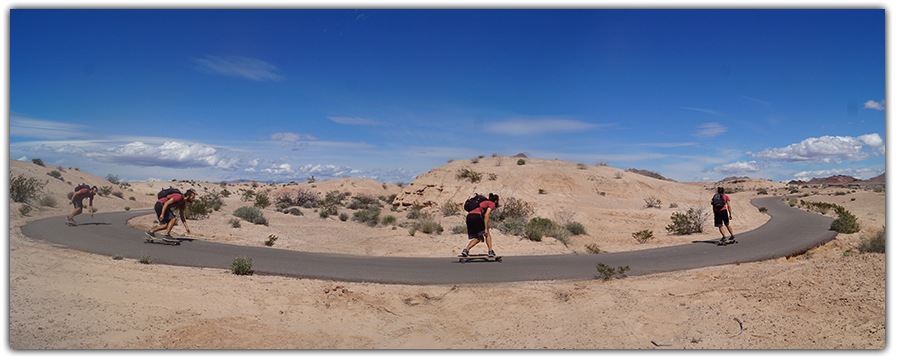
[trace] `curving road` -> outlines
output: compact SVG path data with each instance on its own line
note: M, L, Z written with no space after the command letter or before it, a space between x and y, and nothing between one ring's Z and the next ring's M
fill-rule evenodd
M175 265L229 269L234 257L252 257L254 273L307 278L361 282L409 284L452 284L550 280L588 280L597 277L596 265L600 262L613 267L630 265L630 276L689 269L742 262L751 262L799 254L833 239L837 233L829 230L831 218L789 207L780 201L782 197L769 197L752 200L755 207L765 207L772 218L760 228L735 235L740 243L724 247L716 245L714 241L696 241L690 244L636 251L591 255L506 256L501 263L481 263L475 260L461 265L455 257L435 258L374 257L288 251L267 247L240 246L197 240L184 241L178 246L143 243L143 231L127 226L128 219L154 211L150 210L97 214L94 219L75 227L65 227L62 216L33 221L22 227L23 234L32 238L82 251L111 256L117 254L134 260L147 253L153 263Z

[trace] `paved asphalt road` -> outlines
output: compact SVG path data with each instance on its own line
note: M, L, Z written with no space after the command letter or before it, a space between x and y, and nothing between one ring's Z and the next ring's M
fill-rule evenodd
M150 255L151 263L229 269L234 257L251 257L254 273L331 280L408 284L453 284L548 280L589 280L598 276L596 265L600 262L612 267L630 266L629 276L688 269L727 264L758 261L799 254L833 239L837 233L829 230L831 218L789 207L780 201L782 196L753 199L754 206L766 208L772 219L758 229L736 234L739 244L718 247L714 241L696 241L690 244L621 253L535 256L504 256L502 263L471 261L462 265L456 257L432 258L373 257L289 251L263 246L258 247L240 246L196 240L186 240L177 246L143 243L144 232L126 225L126 220L154 211L150 210L96 214L93 220L82 215L76 219L82 223L76 227L67 227L62 216L33 221L21 228L26 236L53 244L87 252L110 256L118 254L128 258L137 259L144 254Z

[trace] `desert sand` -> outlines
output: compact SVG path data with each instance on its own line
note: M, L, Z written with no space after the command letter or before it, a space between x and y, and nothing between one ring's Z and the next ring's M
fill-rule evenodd
M96 197L93 204L100 212L153 208L155 193L164 187L193 188L202 194L224 189L219 183L184 181L131 182L128 187L114 186L103 178L68 168L10 160L10 173L49 181L42 193L56 198L56 207L29 203L33 210L22 216L22 203L9 202L9 336L11 349L578 349L884 349L886 345L885 254L859 254L854 247L885 225L885 193L864 188L814 187L800 189L806 200L838 203L858 217L862 232L839 237L800 256L609 280L547 281L498 284L415 286L341 282L254 275L238 277L229 270L145 264L75 251L25 237L18 228L34 219L62 217L72 211L64 196L78 183L112 187L123 196ZM539 216L562 222L575 220L585 226L588 235L574 236L566 243L545 236L539 243L493 230L495 249L504 256L585 253L591 244L608 253L718 239L710 218L703 233L676 237L665 232L671 214L695 205L707 207L716 183L682 183L659 180L613 168L550 160L527 159L525 165L516 165L516 157L456 161L431 170L405 186L349 178L296 184L233 183L223 187L231 192L223 207L206 219L187 221L195 238L227 243L261 246L270 234L279 237L271 248L375 256L454 256L465 246L466 236L450 232L453 226L464 224L462 214L445 216L438 209L448 201L459 204L472 193L494 193L528 202ZM230 225L233 210L253 203L240 201L239 190L267 191L272 196L285 188L379 196L397 195L393 206L385 204L381 216L394 215L397 223L372 227L333 216L323 219L315 209L301 208L303 216L275 212L273 205L264 210L269 226L242 222L239 229ZM768 196L787 194L786 184L750 179L730 186L737 233L762 226L769 218L749 203L765 187ZM405 224L409 207L418 204L445 228L442 234L410 233ZM477 183L455 177L462 167L484 174ZM153 216L141 216L128 223L144 230L153 224ZM630 234L647 228L655 238L640 244ZM661 200L661 208L646 208L649 196ZM63 181L46 174L53 170L60 170ZM185 234L184 226L176 226L175 234ZM85 213L75 220L90 220ZM485 252L483 244L473 252Z

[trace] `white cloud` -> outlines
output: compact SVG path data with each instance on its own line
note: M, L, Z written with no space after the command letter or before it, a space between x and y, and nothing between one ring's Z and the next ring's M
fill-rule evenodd
M764 165L762 163L755 161L750 161L748 162L737 162L721 165L714 168L714 171L719 173L732 175L739 174L751 173L759 171Z
M330 120L334 122L339 124L361 126L383 126L384 124L380 122L374 120L361 118L357 117L326 117Z
M727 128L723 126L718 123L704 123L699 126L697 132L693 134L693 136L705 138L714 137L723 133L727 131Z
M10 137L20 137L44 139L59 139L84 137L89 135L83 131L90 127L82 125L52 121L34 119L18 116L10 116L10 128L9 126Z
M196 58L190 59L196 64L195 68L201 72L219 74L234 77L246 78L257 81L265 81L267 80L278 81L285 79L276 73L277 67L258 59L247 57L230 57L224 58L208 55L204 59Z
M309 134L303 133L284 132L286 133L275 133L270 136L271 140L289 142L293 143L302 140L310 140L314 141L319 139Z
M885 101L884 99L879 102L872 100L865 102L864 107L865 109L884 110L885 110Z
M564 133L579 132L601 127L613 126L615 124L593 124L575 120L557 119L513 119L510 120L491 124L487 126L487 131L495 133L515 136L519 136L532 134L555 133Z
M877 134L869 134L858 137L832 136L824 136L817 138L810 138L798 143L782 148L770 148L751 155L755 158L775 161L790 162L798 162L821 163L839 164L844 160L861 160L873 156L863 151L863 146L868 146L874 149L874 156L884 155L884 143Z

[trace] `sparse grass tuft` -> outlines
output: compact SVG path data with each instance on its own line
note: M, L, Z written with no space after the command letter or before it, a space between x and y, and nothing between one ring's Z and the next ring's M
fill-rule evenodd
M643 230L632 233L632 237L641 244L644 244L648 242L654 238L653 233L651 230L645 230L647 229Z
M626 277L625 272L630 271L630 266L619 266L615 268L608 266L602 263L598 263L596 266L597 270L600 274L598 278L607 281L615 277L618 273L619 277L618 278Z
M885 229L883 226L882 230L878 231L874 235L864 238L862 242L857 246L858 250L862 253L885 253Z
M233 274L240 275L248 275L252 273L252 258L243 258L237 257L233 259L231 267Z
M607 252L603 250L596 243L592 243L585 246L586 250L591 254L596 254L607 253Z
M278 236L272 234L270 235L269 235L267 239L264 243L267 246L273 246L275 241L278 239Z
M150 264L150 256L146 254L142 254L139 259L139 263L144 264Z
M462 168L457 171L457 179L468 179L470 182L475 183L480 182L482 178L482 173L473 171L473 170L466 168Z

